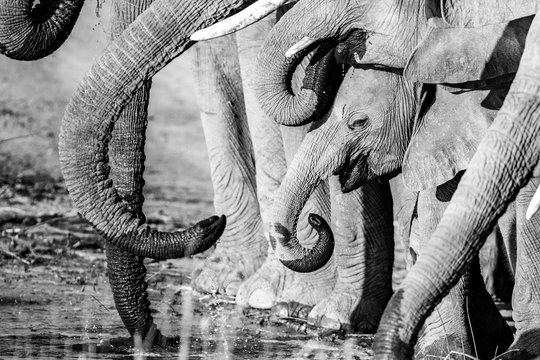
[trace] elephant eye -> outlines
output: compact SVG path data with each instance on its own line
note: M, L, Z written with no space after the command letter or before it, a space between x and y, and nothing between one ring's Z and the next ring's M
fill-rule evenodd
M353 114L349 119L347 123L348 128L352 130L354 130L365 127L369 120L369 117L365 114Z

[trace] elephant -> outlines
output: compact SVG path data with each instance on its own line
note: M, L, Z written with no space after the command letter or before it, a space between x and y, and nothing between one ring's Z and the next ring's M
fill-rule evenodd
M82 214L90 220L106 239L110 280L118 310L138 349L169 342L168 338L160 333L153 323L146 294L145 271L142 261L143 257L162 259L187 255L209 249L225 230L225 217L213 217L184 232L160 233L146 225L141 209L143 180L146 109L151 75L194 43L187 41L186 34L242 7L245 3L226 4L214 3L210 7L175 2L173 12L168 2L158 0L147 4L148 9L140 8L135 1L128 5L137 8L136 14L118 8L118 14L128 16L141 14L135 21L133 16L123 21L126 30L120 27L107 51L90 71L71 100L62 123L59 148L62 170L70 195ZM242 94L238 95L238 66L234 67L235 55L228 50L226 60L218 61L214 54L231 45L231 39L198 49L201 80L199 88L203 121L212 160L217 165L213 170L216 178L241 175L240 186L247 186L248 192L240 191L249 204L240 203L239 213L252 212L258 207L254 200L253 167L245 125L237 117L246 117L242 113ZM234 272L220 281L224 291L237 291L238 280L253 271L257 264L250 256L261 256L260 219L253 215L250 222L231 228L231 234L220 249L231 246L229 253L237 255L243 247L249 249L242 256L250 262L244 272ZM238 172L222 172L220 150L228 151L236 145L218 145L216 134L223 135L224 129L229 133L226 142L234 138L249 156L240 162ZM294 289L296 283L312 283L316 277L319 283L301 296L310 296L309 292L325 294L332 289L334 272L322 271L320 277L310 274L292 281L290 288L297 292L304 288ZM236 191L233 186L216 188L216 208L229 206ZM230 76L236 87L231 91L211 77L217 75ZM235 265L236 258L225 258L229 254L217 251L209 260L210 264L217 259L226 259L222 263ZM259 238L242 242L240 230ZM138 78L132 85L119 84L124 81L130 82L136 78L124 73L131 67L132 74ZM300 138L305 130L287 132L291 138ZM208 274L203 271L195 272L194 284ZM126 113L131 118L122 125L121 113ZM272 275L276 266L268 266L265 276ZM277 287L284 287L285 279L280 274ZM179 13L184 20L177 24ZM111 91L119 91L120 95L111 95ZM216 125L224 119L229 123ZM148 43L160 45L149 48ZM100 121L104 121L109 124L103 127ZM236 119L236 127L229 124ZM121 75L112 75L117 69ZM216 108L222 113L215 116ZM231 93L239 97L230 99ZM160 41L151 40L157 35ZM207 90L217 85L217 90ZM132 56L125 58L131 50ZM140 67L147 69L141 73ZM89 99L94 105L89 107ZM115 120L116 126L111 134ZM136 64L132 60L138 57Z
M288 258L288 243L296 241L294 224L305 199L320 181L332 175L338 175L342 191L349 192L365 184L390 177L402 169L405 186L413 191L413 201L402 208L400 221L405 229L403 238L410 238L408 249L414 260L422 258L426 241L434 230L448 203L463 171L504 98L505 88L453 94L441 88L413 83L393 72L352 68L347 74L339 90L331 112L325 124L308 134L284 178L273 207L273 228L270 235L275 239L278 256L288 266L291 262L300 263L296 258ZM450 294L427 321L417 351L419 357L445 355L449 348L474 355L477 350L480 357L491 356L499 349L504 350L511 342L512 334L484 287L477 259ZM336 251L346 253L352 246L336 241ZM368 205L376 215L380 202L371 201ZM492 320L487 328L483 324L485 316ZM345 269L352 266L350 262L342 265ZM475 333L476 342L471 338L470 331ZM468 305L476 310L469 314ZM314 255L306 261L317 261Z
M512 302L516 333L506 357L517 358L530 358L540 356L540 301L538 289L539 269L537 257L539 250L538 238L540 226L537 214L526 220L527 206L538 184L538 114L539 76L538 47L540 43L540 19L535 17L532 21L515 77L502 107L482 140L445 213L426 247L425 254L407 276L386 309L374 343L376 358L403 358L412 356L412 350L419 330L424 320L469 264L483 242L485 237L512 200L516 199L517 225L517 251L514 294ZM441 9L446 29L455 32L468 31L470 26L478 26L510 20L536 12L537 3L533 1L493 2L489 6L477 1L469 3L458 1L439 8L439 1L427 1L428 9ZM439 58L428 59L423 56L429 53L445 53L461 56L461 49L443 46L438 50L428 40L416 59L411 60L414 69ZM429 70L443 70L442 82L448 77L450 83L455 70L442 65L439 61L434 61ZM412 74L423 74L428 82L431 71L413 71ZM438 274L435 278L427 279L430 274ZM432 82L438 82L437 75Z
M387 185L376 184L346 196L340 195L336 184L330 184L332 195L331 205L332 219L339 233L335 235L344 241L352 241L358 238L372 244L381 244L367 249L357 246L355 251L334 255L343 259L357 258L361 266L353 268L338 268L337 283L334 277L335 269L331 265L314 274L295 274L283 266L274 255L271 246L265 262L257 272L240 286L236 295L236 304L266 309L275 305L274 310L279 316L306 317L315 304L315 311L310 319L313 324L336 330L342 329L374 332L383 308L391 293L391 275L393 259L393 241L392 208ZM269 212L275 192L295 151L299 140L303 137L305 129L280 128L263 114L255 99L255 89L258 81L254 67L256 54L273 24L269 16L261 22L237 34L236 40L248 120L255 150L255 160L260 207L266 237L268 237ZM240 258L241 263L233 269L240 269L247 261L241 256L247 252L241 242L228 239L219 243L214 254L209 257L201 269L195 271L193 283L196 288L208 291L212 284L230 281L236 273L230 269L230 258ZM374 278L381 280L358 283L346 280L359 273L370 272L375 263L371 258L375 255L387 265L385 271L379 271ZM219 81L212 75L209 80L200 81L203 87L223 87L222 96L214 95L210 98L226 97L232 85L219 85L240 83L240 79L232 80L219 75ZM360 204L365 203L368 199L375 199L381 203L379 222L368 224L362 220L371 215ZM212 157L222 158L224 151L219 149L220 137L234 126L227 125L210 134L213 150L209 149ZM220 117L219 105L204 105L212 101L203 100L203 125L208 122L205 117ZM229 41L227 45L216 46L212 53L214 58L223 60L235 45ZM363 311L359 311L352 317L362 319L358 321L349 319L350 309L359 303L378 303L378 312L369 306ZM328 211L324 194L313 193L312 200L319 202L316 212L324 216ZM308 236L311 230L300 215L299 228L303 239L307 239L307 243L313 243L313 235ZM207 74L214 74L216 70L205 68L199 74L204 80ZM223 160L213 161L216 165L215 173L225 168ZM216 199L221 197L238 198L223 195L227 189L221 188L216 194ZM363 288L364 296L358 297L355 291ZM304 208L304 213L315 210L312 205ZM242 116L226 121L238 123ZM230 66L219 65L221 72ZM276 143L276 138L283 139L283 144ZM211 129L205 124L205 132L210 133ZM286 160L281 158L285 149ZM354 207L356 211L348 211L349 207ZM294 84L298 89L302 84ZM230 99L230 103L238 103Z
M48 56L59 48L68 37L76 22L85 0L52 0L42 1L34 6L31 0L1 0L0 5L0 53L16 60L36 60Z
M301 305L310 305L329 292L334 283L332 265L317 274L296 276L281 265L277 259L267 252L268 210L273 200L273 196L286 170L287 154L295 151L304 134L305 129L282 129L266 117L256 102L253 84L257 81L254 76L255 54L275 22L276 15L272 15L263 21L232 36L226 37L216 43L198 43L196 62L199 98L203 128L207 142L215 194L215 209L224 212L228 220L228 225L213 253L193 272L192 285L198 291L236 295L236 302L241 305L267 309L278 302L288 303L293 300ZM311 210L321 213L329 213L330 201L326 189L321 188L319 193L314 195ZM291 304L295 311L301 311L303 307ZM313 287L314 282L320 285Z

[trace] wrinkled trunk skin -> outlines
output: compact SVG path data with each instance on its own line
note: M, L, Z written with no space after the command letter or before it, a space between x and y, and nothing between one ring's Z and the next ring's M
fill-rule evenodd
M319 238L316 246L308 250L299 243L297 236L297 225L303 211L310 211L304 208L307 201L314 192L318 185L333 172L333 168L337 168L340 158L334 144L338 141L332 141L338 137L340 128L329 120L316 131L307 134L289 167L286 175L282 181L279 191L276 195L272 212L272 221L270 235L270 241L275 250L278 257L285 265L293 270L304 272L320 269L332 254L333 240L330 249L328 242L328 226L315 226ZM333 144L333 148L327 144Z
M244 264L233 264L240 269L245 265L244 277L249 277L259 267L266 256L266 242L262 233L262 224L257 195L253 146L248 126L238 54L236 46L236 34L198 43L197 48L196 70L198 82L198 100L211 168L212 181L214 188L214 206L216 211L227 216L228 224L216 251L231 251L237 254L246 254ZM224 284L226 294L235 295L240 284L236 281L229 288ZM237 272L229 268L228 272ZM217 273L214 278L222 275Z
M374 343L374 348L377 358L402 358L412 356L412 350L422 323L442 298L458 280L472 261L499 218L531 176L533 168L538 163L540 151L538 136L540 132L539 100L540 82L540 20L537 16L533 22L526 41L525 50L515 79L500 111L483 139L438 227L426 247L424 252L394 295L386 309ZM537 285L532 278L523 278L524 285L516 274L516 285L526 290L530 307L538 307L538 291L531 290ZM527 268L533 264L538 268L537 259L525 256L518 255L516 269ZM529 308L527 312L536 323L538 311ZM532 330L523 323L522 334ZM532 348L521 347L526 351ZM517 290L515 296L521 291Z
M314 1L310 2L298 2L290 12L309 14L311 19L309 23L297 23L298 18L284 16L274 27L259 54L257 74L259 78L257 93L262 107L269 117L281 124L297 126L305 124L318 119L325 114L332 102L341 80L341 68L335 63L332 44L328 43L319 46L309 54L311 58L302 87L296 91L292 88L291 81L295 70L307 54L304 52L289 59L285 57L286 51L306 34L318 34L318 29L314 29L314 24L318 24L325 29L329 27L325 18L337 19L334 25L339 26L339 17L335 16L340 10L338 4L324 5L324 1ZM330 15L327 11L334 11Z
M464 274L459 281L425 321L422 333L416 347L415 358L426 358L432 356L446 355L451 350L484 359L492 358L496 352L501 353L509 346L512 340L512 332L500 314L486 290L480 272L478 258L475 258L472 264ZM414 215L411 222L410 246L407 250L416 259L425 256L426 245L442 216L459 182L459 176L437 187L424 190L418 193Z
M514 287L516 244L516 210L514 201L508 208L506 212L498 221L497 225L494 230L487 239L480 251L479 258L481 271L486 287L486 289L493 299L499 299L504 302L510 302L512 297L512 292Z
M113 131L109 152L111 160L111 178L117 187L119 195L126 206L137 218L144 219L142 208L144 200L143 194L144 148L147 124L147 111L151 82L147 81L134 95L132 99L124 108ZM145 338L154 321L150 311L145 277L146 269L143 263L143 258L122 250L117 247L110 242L106 240L106 250L109 282L112 290L117 311L131 336ZM114 41L131 22L150 5L153 0L116 0L112 5L110 42ZM155 341L163 340L157 331Z
M185 256L206 250L213 245L222 233L225 226L225 218L212 217L182 232L166 233L156 231L127 210L119 198L117 192L109 178L109 167L107 153L110 135L120 112L135 92L160 69L192 45L188 38L192 32L217 21L249 5L249 1L197 3L185 1L174 2L157 0L126 29L109 47L85 77L69 103L61 126L59 149L62 170L70 195L82 214L106 237L116 246L137 255L159 259Z
M36 60L44 57L52 53L60 47L68 37L74 26L85 0L42 0L39 5L33 6L34 1L28 0L0 0L0 53L16 60Z

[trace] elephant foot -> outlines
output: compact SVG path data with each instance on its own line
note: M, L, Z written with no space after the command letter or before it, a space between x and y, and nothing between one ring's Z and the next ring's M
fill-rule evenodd
M278 317L291 317L303 319L307 319L309 314L314 306L330 295L335 285L336 272L332 262L330 265L312 273L294 273L294 277L292 281L286 283L282 294L276 305L272 310L272 314Z
M385 296L366 298L371 294L365 294L368 296L361 296L361 291L352 289L340 290L338 285L331 294L316 305L308 316L308 322L312 325L330 330L371 334L376 332L381 317L386 305L392 294L391 287Z
M466 298L452 295L447 296L426 321L415 350L415 358L436 357L445 357L450 354L451 358L467 358L471 356L481 359L493 359L496 355L504 352L512 342L513 335L511 330L493 302L487 291L483 288L480 296Z
M258 268L263 264L266 254L235 251L239 249L227 249L218 245L213 254L206 259L202 265L198 267L193 271L191 284L194 289L200 292L214 294L218 293L232 296L236 295L240 286L244 281L255 273Z
M236 297L236 303L241 306L247 307L248 306L259 309L269 309L273 307L277 300L281 295L287 281L291 281L293 277L293 273L282 265L273 255L269 255L263 265L249 278L242 284L238 290Z

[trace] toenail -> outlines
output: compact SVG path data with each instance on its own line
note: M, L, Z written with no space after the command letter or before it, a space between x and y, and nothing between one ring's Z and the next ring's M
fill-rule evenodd
M341 323L335 319L332 319L325 316L323 316L320 321L319 325L324 328L335 330L339 330L341 327Z

